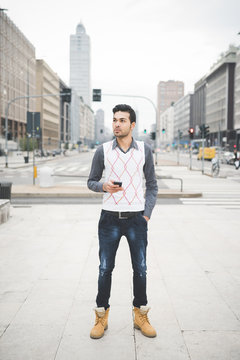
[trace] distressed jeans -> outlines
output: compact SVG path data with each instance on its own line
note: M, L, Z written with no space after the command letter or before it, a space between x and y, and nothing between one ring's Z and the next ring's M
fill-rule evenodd
M132 306L139 307L147 304L146 285L146 272L147 268L146 263L147 233L147 222L144 218L141 213L127 219L120 219L102 210L98 226L99 246L99 257L100 261L98 283L98 292L96 300L97 306L108 308L111 289L112 272L115 265L115 259L120 240L123 235L127 238L130 251L133 271L133 293L134 297Z

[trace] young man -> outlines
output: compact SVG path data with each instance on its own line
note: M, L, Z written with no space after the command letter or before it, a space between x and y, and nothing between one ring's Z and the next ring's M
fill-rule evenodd
M96 300L97 305L95 309L96 319L95 325L90 334L91 338L97 339L102 337L108 325L109 303L112 273L115 263L115 258L121 237L126 236L129 246L133 270L133 287L134 297L133 301L134 321L135 328L140 329L144 336L156 337L156 330L151 326L147 315L150 308L147 306L146 283L146 268L147 226L156 201L158 191L151 148L141 141L136 141L131 137L136 121L136 115L134 111L129 105L122 104L114 107L113 112L113 131L115 139L98 147L93 159L87 187L96 192L104 192L102 210L98 226L100 267L99 265L98 292ZM144 200L142 179L144 174L146 181L146 195ZM101 183L102 173L105 168L105 181Z

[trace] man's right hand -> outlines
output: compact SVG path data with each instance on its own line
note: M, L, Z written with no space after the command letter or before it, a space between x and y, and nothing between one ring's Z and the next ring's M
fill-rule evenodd
M114 185L113 181L111 179L109 182L105 182L103 185L103 191L110 193L115 193L119 191L123 191L124 189L118 185Z

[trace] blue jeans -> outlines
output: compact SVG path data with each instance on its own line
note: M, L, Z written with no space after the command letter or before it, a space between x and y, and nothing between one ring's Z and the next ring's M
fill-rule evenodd
M97 306L108 308L111 289L112 272L115 265L115 259L120 240L122 236L126 236L129 246L133 271L133 294L134 292L133 306L138 307L147 304L146 285L146 272L147 268L146 263L147 233L147 222L144 218L141 213L127 219L120 219L102 210L98 226L99 244L99 256L100 262L98 284L98 292L96 300Z

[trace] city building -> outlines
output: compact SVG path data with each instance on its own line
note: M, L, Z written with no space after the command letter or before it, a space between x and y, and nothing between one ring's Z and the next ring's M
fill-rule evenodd
M63 148L64 144L68 144L71 140L71 119L70 115L71 115L70 109L71 109L70 103L66 100L66 96L60 96L60 148ZM62 93L66 92L70 90L64 82L60 79L60 92Z
M19 99L13 100L18 97L31 96L36 94L35 83L35 48L18 28L4 12L5 11L0 11L0 146L4 148L5 124L5 111L8 103L9 104L8 119L8 139L17 142L26 135L27 111L34 111L35 100L31 98L25 99Z
M37 98L36 103L36 111L41 113L40 114L41 140L40 144L40 148L46 150L51 150L55 149L60 148L60 101L59 96L45 96ZM48 65L44 60L40 59L36 61L36 90L38 95L49 94L60 94L60 81L59 77Z
M98 146L98 144L102 144L105 140L105 134L104 117L104 112L102 109L98 109L96 112L95 117L95 142Z
M169 81L161 81L158 83L157 92L157 102L158 116L156 130L156 134L157 138L156 142L157 148L160 144L160 135L162 131L161 127L160 126L160 117L163 112L177 101L184 96L184 83L181 81L167 80Z
M139 111L137 110L135 110L136 116L136 121L135 126L133 130L133 135L134 139L138 140L139 138Z
M179 130L182 134L182 140L180 140L184 143L188 143L189 141L189 133L188 131L191 126L192 128L193 120L193 94L190 93L178 100L174 105L174 138L176 142L178 140L178 136Z
M236 54L238 49L231 45L228 50L221 57L212 67L206 77L206 123L209 127L210 132L210 136L209 140L211 145L218 145L218 138L220 137L221 146L226 146L227 143L232 148L236 140L235 137L236 135L234 131L234 88L235 76Z
M194 86L193 103L193 121L192 126L194 129L194 137L197 138L195 137L201 138L200 130L200 126L204 124L206 124L206 76L205 76L199 80Z
M85 28L82 23L79 23L76 28L76 34L70 36L70 87L76 90L78 95L82 97L85 104L90 106L91 100L91 90L90 67L90 39L86 32Z
M234 129L236 133L236 145L238 150L240 150L240 48L237 52L236 59L235 77L235 81L234 100Z
M173 143L174 137L174 107L173 105L169 107L160 115L160 147L165 147L166 145L170 145Z
M81 104L83 104L82 98L78 96L77 91L73 88L72 87L71 106L71 116L71 141L74 145L75 144L79 143L81 140L81 144L83 142L83 138L80 136L80 127L81 125L80 118L83 118L83 115L81 115ZM82 131L81 131L82 134L84 132Z
M89 147L93 147L94 146L95 128L94 117L94 113L93 111L88 105L84 104L84 116L83 121L84 127L83 125L84 130L83 134L84 144L85 145Z
M158 111L159 115L160 115L175 102L184 96L184 83L181 81L168 80L170 81L161 81L158 83L157 96L157 101Z

